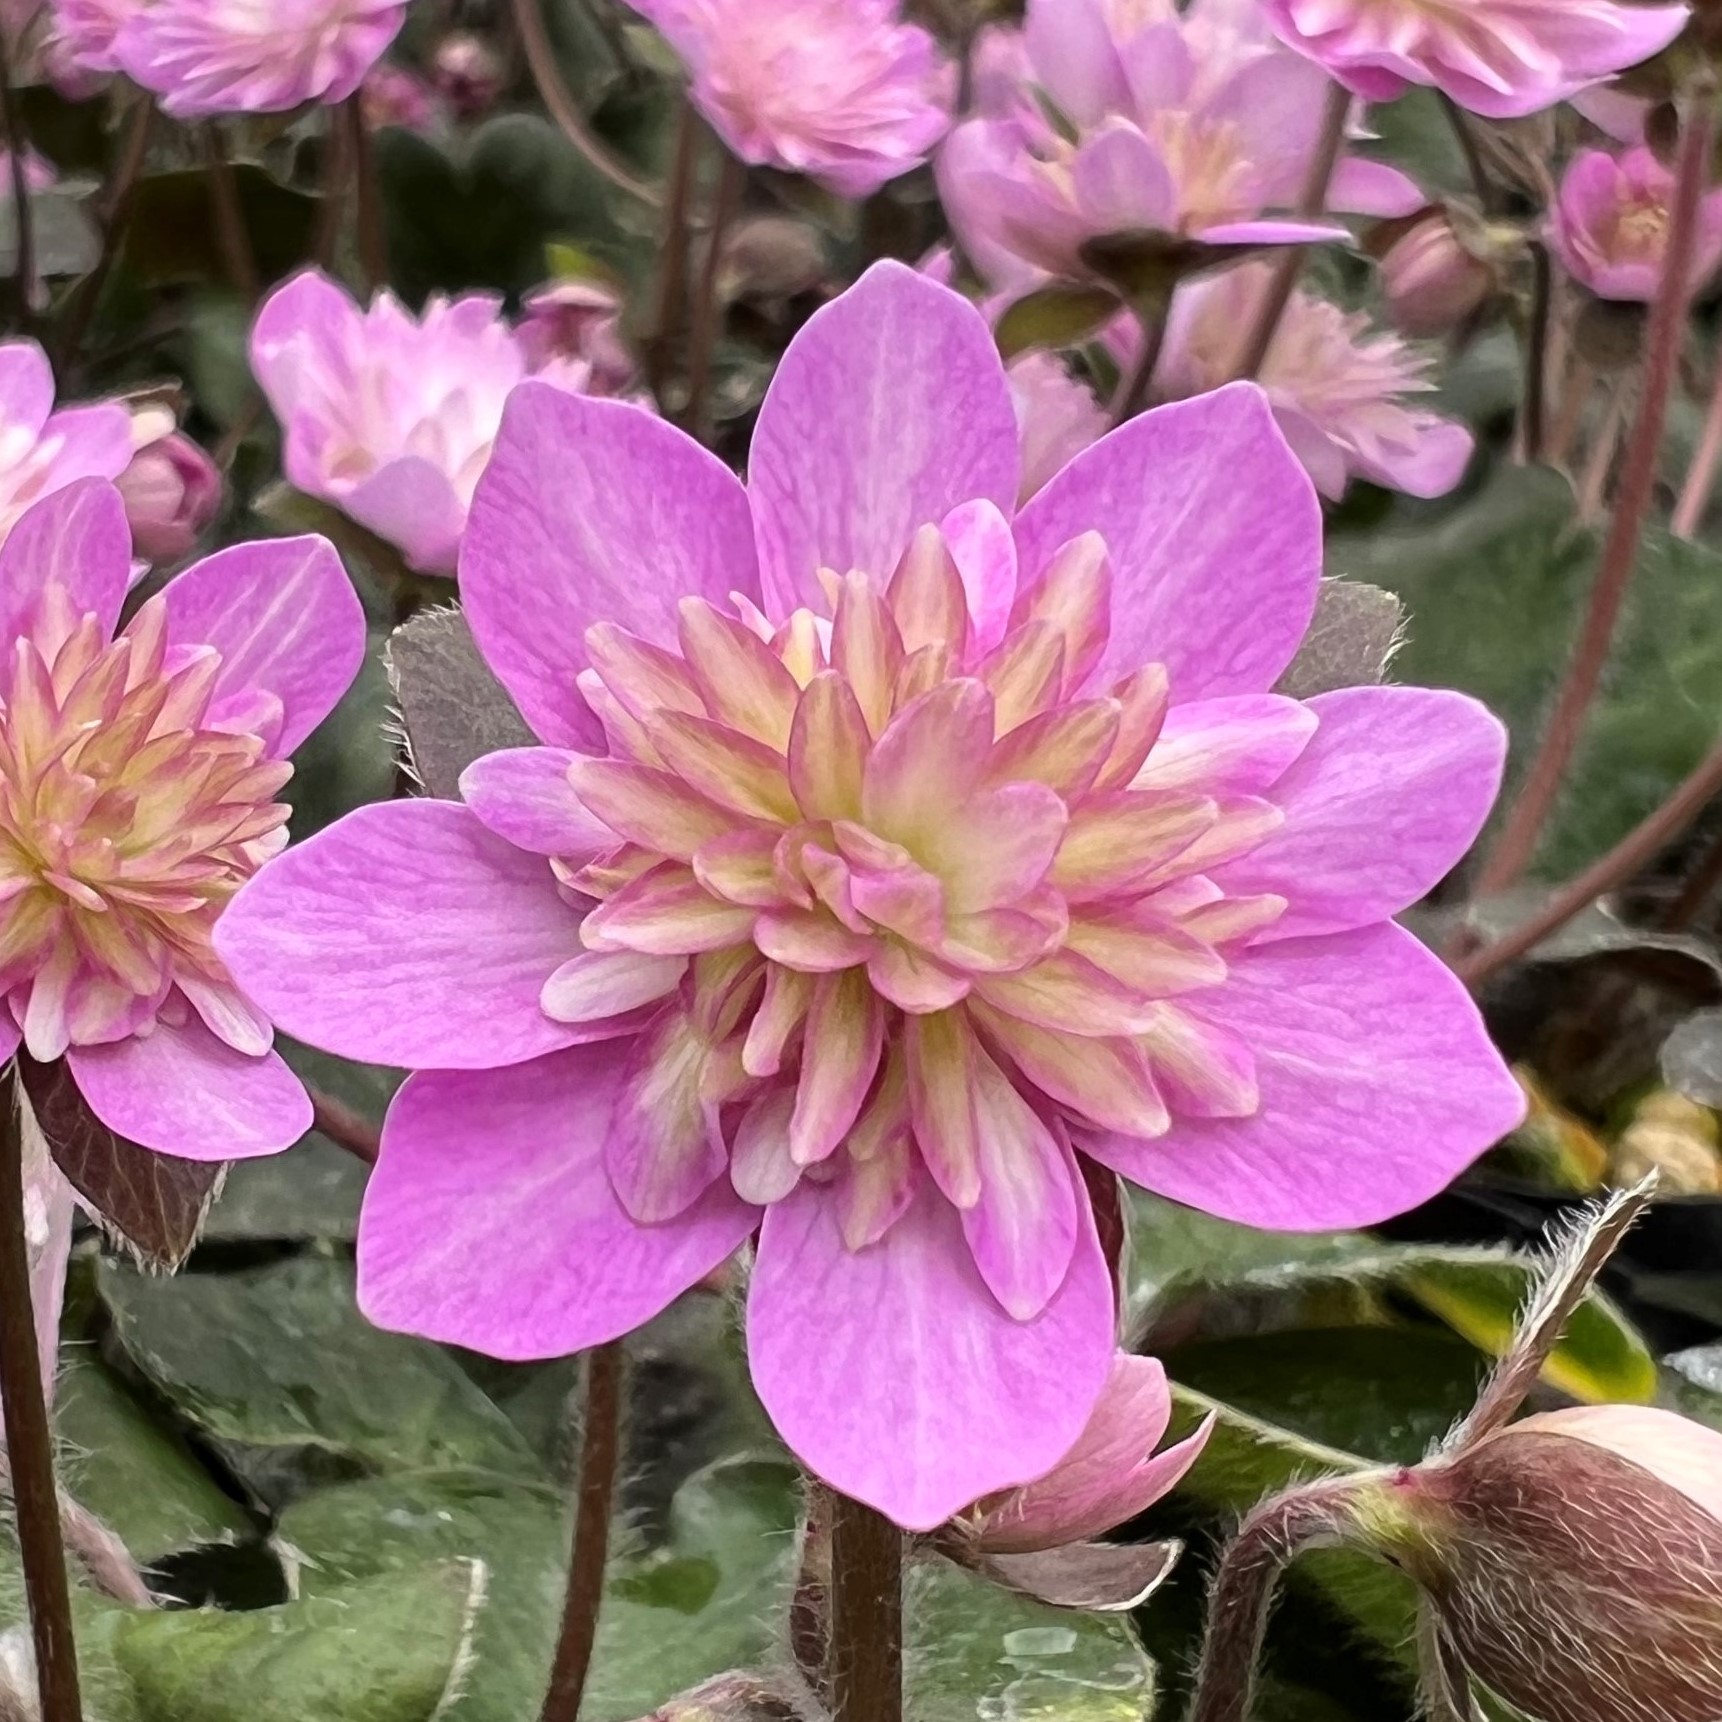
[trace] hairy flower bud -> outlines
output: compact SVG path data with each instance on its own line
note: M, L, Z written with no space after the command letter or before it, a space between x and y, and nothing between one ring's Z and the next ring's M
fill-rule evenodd
M1448 213L1437 208L1420 217L1390 248L1381 261L1382 283L1392 323L1402 334L1419 339L1448 334L1476 313L1488 298L1494 283L1493 271L1462 242Z
M1539 1722L1714 1722L1722 1713L1722 1434L1666 1410L1632 1406L1582 1407L1530 1417L1444 1460L1401 1473L1383 1486L1380 1520L1366 1507L1367 1535L1417 1578L1434 1606L1442 1636L1469 1675Z

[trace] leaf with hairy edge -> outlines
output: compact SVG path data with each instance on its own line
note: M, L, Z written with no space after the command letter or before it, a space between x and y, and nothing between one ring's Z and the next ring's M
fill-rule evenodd
M1275 689L1288 697L1304 699L1346 687L1380 684L1400 639L1406 613L1397 596L1367 583L1331 578L1321 582L1315 615L1297 655Z
M173 1272L179 1268L193 1249L210 1206L218 1194L227 1169L224 1163L193 1162L157 1153L121 1137L95 1116L81 1095L63 1060L44 1065L20 1052L18 1066L25 1092L53 1158L90 1210L146 1266Z
M429 795L442 799L459 799L459 776L472 761L498 750L535 745L537 740L510 698L480 654L464 616L455 609L441 609L420 614L395 631L388 646L388 670L400 709L409 764Z

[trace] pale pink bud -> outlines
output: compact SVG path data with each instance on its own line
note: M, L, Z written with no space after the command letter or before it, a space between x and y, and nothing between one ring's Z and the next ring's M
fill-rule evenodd
M1448 1458L1400 1475L1386 1486L1381 1542L1424 1586L1454 1657L1483 1685L1540 1722L1714 1722L1722 1713L1722 1434L1673 1413L1645 1406L1583 1407L1527 1418Z
M435 86L458 118L473 118L489 110L499 97L504 82L502 65L494 49L480 37L467 32L456 32L446 37L439 46L434 57Z
M413 71L389 62L381 62L367 76L361 89L361 103L366 128L373 131L393 127L424 134L435 128L438 118L437 98L429 85Z
M588 279L566 279L543 286L526 297L517 331L519 342L534 372L556 363L570 361L590 367L589 393L614 394L623 390L637 368L621 334L621 303L619 295L604 283Z
M187 555L220 509L223 489L221 474L205 451L180 432L172 431L141 447L116 483L123 499L137 554L153 562L171 562Z
M1382 283L1391 321L1402 334L1412 337L1436 337L1453 331L1479 310L1490 294L1494 278L1488 266L1464 246L1446 212L1435 208L1422 217L1394 243L1381 260Z

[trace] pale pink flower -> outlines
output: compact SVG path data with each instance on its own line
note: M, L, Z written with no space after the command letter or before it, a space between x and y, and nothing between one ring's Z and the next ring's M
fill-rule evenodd
M47 357L33 341L0 343L0 541L10 531L27 508L40 499L82 478L117 478L133 457L132 417L124 406L111 402L55 410L55 383Z
M51 0L49 33L44 48L46 66L57 88L73 99L86 98L100 88L101 84L120 69L114 46L122 23L137 8L137 0Z
M120 68L137 83L157 94L166 112L184 120L226 113L286 111L312 101L337 103L353 94L399 32L406 13L406 0L152 0L121 9L125 17L111 48Z
M1561 179L1557 205L1550 215L1549 236L1553 248L1570 275L1600 298L1647 303L1655 299L1664 274L1675 184L1674 174L1642 143L1617 155L1601 150L1584 150L1575 157ZM1708 279L1722 261L1722 190L1711 190L1702 198L1692 272L1694 287Z
M386 291L363 311L331 280L312 270L278 288L259 313L251 341L252 367L285 432L285 475L300 491L335 504L360 524L397 547L413 569L451 575L475 486L487 462L508 395L533 369L495 296L471 294L451 301L433 297L417 317ZM550 360L546 376L563 386L579 387L588 379L582 366Z
M666 37L689 69L692 98L732 151L744 161L813 177L841 197L862 198L922 163L948 127L956 75L927 31L902 21L899 0L630 0Z
M1302 291L1294 293L1257 375L1280 428L1323 495L1337 500L1355 476L1420 497L1442 495L1459 484L1475 445L1470 430L1416 404L1418 396L1434 389L1430 357L1392 333L1373 327L1366 313L1352 312ZM1155 387L1174 399L1218 389L1236 375L1240 344L1269 285L1269 265L1253 263L1181 286L1174 301ZM1116 338L1126 345L1135 335L1122 332Z
M1112 1371L1117 1313L1081 1161L1245 1223L1301 1229L1367 1224L1428 1197L1520 1117L1523 1102L1461 984L1391 918L1447 873L1483 824L1503 765L1501 726L1460 694L1360 687L1301 703L1272 693L1309 628L1321 573L1320 504L1256 389L1243 385L1137 418L1083 452L1019 511L1020 435L998 350L978 309L901 265L881 264L802 327L759 412L747 485L680 431L630 406L527 383L515 391L472 509L459 572L477 644L544 745L484 757L463 776L464 802L396 801L362 809L270 863L222 918L217 946L242 982L294 1035L344 1055L416 1070L392 1106L360 1226L360 1301L373 1320L512 1358L559 1356L632 1330L758 1234L746 1318L753 1381L783 1437L819 1477L918 1531L1052 1470L1078 1442Z
M1010 362L1007 375L1022 437L1023 468L1020 501L1025 502L1085 448L1097 441L1110 427L1110 416L1087 383L1074 375L1056 354L1032 351Z
M220 1161L284 1150L310 1125L310 1106L298 1081L271 1048L271 1023L234 983L212 946L211 933L232 894L285 839L286 808L275 799L292 772L287 758L350 684L364 653L364 616L334 550L319 538L238 545L189 569L118 627L133 565L124 506L112 484L83 478L26 511L0 549L0 637L10 642L0 682L0 1058L23 1045L36 1060L63 1059L94 1114L126 1139L183 1158Z
M187 555L219 511L223 493L222 474L205 451L177 429L172 413L165 409L134 415L135 455L115 481L123 499L137 554L152 562L173 562Z
M1277 34L1369 101L1391 101L1409 85L1433 86L1462 106L1490 118L1514 118L1538 112L1660 52L1681 32L1690 14L1687 5L1620 4L1615 0L1260 0Z
M638 369L622 335L622 301L617 291L594 280L568 279L548 283L525 296L517 333L530 365L537 371L560 361L588 367L590 393L621 394Z
M1253 0L1196 0L1187 12L1090 0L1030 0L1022 31L988 31L980 46L976 115L957 128L938 156L939 185L946 209L967 253L998 284L1040 272L1077 277L1091 272L1079 256L1084 242L1112 234L1155 233L1208 246L1266 245L1348 237L1329 220L1288 219L1318 143L1327 83L1319 69L1279 45L1263 28ZM1393 169L1347 154L1335 174L1329 206L1338 211L1391 215L1411 213L1425 201L1410 181Z
M1399 237L1381 258L1381 285L1390 318L1399 332L1418 339L1454 332L1479 311L1495 289L1494 272L1462 242L1447 211L1434 207Z

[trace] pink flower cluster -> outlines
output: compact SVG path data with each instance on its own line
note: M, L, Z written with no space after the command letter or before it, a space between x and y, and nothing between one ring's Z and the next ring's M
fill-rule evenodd
M1642 141L1617 154L1600 148L1581 151L1564 173L1549 226L1550 242L1570 276L1601 298L1648 303L1655 299L1665 273L1675 185L1674 175ZM1711 190L1702 198L1693 268L1693 287L1710 278L1722 262L1722 190Z
M362 809L266 866L216 924L215 948L246 994L296 1035L340 1054L415 1070L391 1109L360 1227L360 1299L374 1321L513 1358L556 1356L624 1334L755 1238L747 1333L754 1382L783 1436L819 1476L917 1530L1042 1476L1077 1444L1114 1368L1115 1292L1088 1191L1112 1173L1246 1224L1303 1229L1367 1224L1431 1194L1518 1119L1522 1101L1460 983L1390 917L1424 895L1470 845L1497 790L1504 736L1471 700L1413 688L1355 688L1299 704L1272 691L1310 624L1321 564L1319 505L1258 390L1238 385L1136 419L1079 454L1021 510L1020 430L986 321L959 296L897 265L879 265L796 336L761 408L747 487L681 432L636 409L530 382L515 390L471 509L459 572L474 635L543 745L482 758L463 778L464 802L399 801Z

